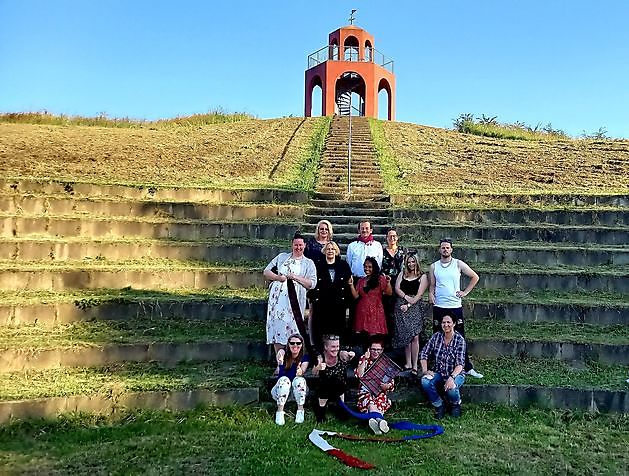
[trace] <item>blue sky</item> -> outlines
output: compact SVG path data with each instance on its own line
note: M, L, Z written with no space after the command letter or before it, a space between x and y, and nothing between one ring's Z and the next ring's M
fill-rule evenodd
M502 122L548 123L575 136L604 127L612 137L629 138L629 0L591 1L574 0L408 1L290 1L278 2L177 0L0 0L0 112L37 111L92 116L103 112L112 117L152 119L206 112L220 107L231 112L247 112L261 118L304 115L304 74L307 56L327 43L328 33L346 24L351 8L358 9L355 24L375 35L375 48L394 59L397 84L397 120L448 128L460 113L495 116Z

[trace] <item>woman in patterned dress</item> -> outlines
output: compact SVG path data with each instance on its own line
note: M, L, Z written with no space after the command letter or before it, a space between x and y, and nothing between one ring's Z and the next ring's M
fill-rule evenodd
M383 256L381 270L382 274L390 277L392 283L394 283L396 278L402 270L404 258L406 253L406 249L398 245L399 237L395 228L392 228L387 231L386 240L386 244L383 244ZM385 314L387 321L387 326L390 331L394 326L394 321L395 295L391 296L383 296L383 303Z
M423 332L424 327L425 311L422 297L429 285L428 276L422 273L416 254L410 252L405 256L404 269L397 277L395 287L397 298L395 305L394 333L392 344L394 348L405 347L405 370L410 371L413 375L417 375L418 369L418 359L420 348L420 336Z
M361 385L359 390L357 406L360 412L366 413L371 412L377 412L383 414L390 408L391 402L387 395L394 390L394 382L392 378L390 381L380 383L380 393L375 397L365 385ZM369 367L381 356L384 349L384 338L377 336L370 338L370 344L364 355L360 359L354 374L359 378L362 378ZM386 433L390 430L386 420L378 418L370 418L369 423L370 428L377 434Z
M315 262L304 256L305 242L302 234L296 233L292 241L292 253L280 253L268 264L263 273L264 277L270 282L266 327L266 338L267 344L273 344L275 353L286 345L288 336L299 332L290 302L288 292L289 280L294 285L301 315L298 319L302 319L306 302L306 290L315 288L317 281Z

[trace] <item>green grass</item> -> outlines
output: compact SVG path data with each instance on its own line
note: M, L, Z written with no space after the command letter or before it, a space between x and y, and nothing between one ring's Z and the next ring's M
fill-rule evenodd
M396 158L392 155L388 146L381 121L369 117L369 123L373 145L374 145L379 162L384 189L390 194L404 194L406 187L405 181L406 175Z
M468 319L465 323L466 336L474 340L481 339L506 340L521 342L531 342L535 341L575 343L584 344L606 344L629 345L629 327L625 325L600 326L588 324L574 323L530 322L523 323L491 319Z
M470 120L463 120L460 128L458 128L459 132L502 139L536 141L561 140L568 140L568 136L563 133L549 133L542 131L533 131L517 125L513 125L493 123L481 123Z
M0 349L41 350L55 348L70 348L122 344L165 342L172 343L187 343L210 342L224 340L245 340L264 341L264 323L242 319L206 320L177 319L153 317L140 317L132 320L116 321L99 320L52 326L45 326L34 324L4 327L0 336Z
M180 391L200 389L208 389L213 390L252 387L258 388L262 381L272 373L271 365L261 362L233 361L181 363L176 366L165 366L159 363L122 363L112 364L104 367L51 369L46 371L30 370L18 372L0 373L0 400L4 401L92 394L109 395L130 392L153 391Z
M320 118L318 123L315 127L308 148L305 152L296 171L297 174L293 180L297 189L307 191L311 193L314 191L318 176L318 172L320 165L323 152L325 148L325 142L329 132L332 118L324 116Z
M472 378L467 379L466 384L531 385L536 386L581 389L626 390L628 386L625 381L628 376L627 366L623 365L607 365L594 362L587 362L576 364L560 360L524 357L518 358L513 357L481 358L471 356L475 366L484 376L481 382Z
M202 290L190 289L182 289L169 291L147 290L141 290L128 287L121 289L109 289L53 291L26 290L14 291L0 291L0 303L7 305L19 305L74 302L78 307L85 308L105 303L117 303L122 304L143 302L148 304L166 302L224 301L229 299L238 300L259 300L268 298L267 289L259 287L243 288L238 289L222 287L210 288Z
M306 438L314 423L311 413L307 411L305 425L289 423L280 429L272 421L271 410L255 407L205 408L183 413L159 411L128 411L111 416L67 415L55 420L17 422L0 429L0 466L5 473L86 474L186 474L191 473L249 475L257 474L278 475L289 471L304 475L338 474L349 475L364 473L344 466L314 447ZM568 411L525 410L489 405L466 405L461 419L443 421L445 434L428 440L387 444L329 439L330 443L377 466L369 475L449 474L624 474L629 466L629 417L625 415L594 415ZM432 414L426 407L397 405L389 414L390 420L407 419L420 423L433 423ZM338 422L332 420L322 428L367 436L369 430L354 421Z
M201 260L177 260L161 258L154 258L119 260L109 260L97 257L80 260L69 260L56 262L46 261L24 261L0 260L0 269L16 271L57 271L80 270L128 270L179 271L194 270L212 272L261 272L267 262L247 262L213 263Z
M251 115L244 113L228 113L219 108L204 114L197 114L153 121L131 119L127 117L123 118L110 118L104 113L94 117L59 115L46 112L21 112L0 114L0 122L9 123L35 124L69 126L89 126L123 128L148 128L182 126L196 126L229 123L252 119Z
M575 292L564 291L540 290L528 290L524 291L515 289L491 289L475 288L466 300L473 302L486 303L509 303L540 304L579 305L589 305L599 307L606 307L629 306L629 295L596 291L579 290Z

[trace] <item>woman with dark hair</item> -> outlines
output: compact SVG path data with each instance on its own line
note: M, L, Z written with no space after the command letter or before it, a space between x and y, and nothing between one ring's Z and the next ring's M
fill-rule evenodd
M365 276L359 279L355 287L352 278L349 282L351 291L354 299L358 299L356 307L356 316L354 326L354 333L364 333L369 336L376 335L387 335L388 331L384 312L382 295L392 296L391 277L381 275L377 261L372 257L367 257L364 262L364 268Z
M302 322L306 301L306 290L314 288L317 282L316 270L314 262L304 256L305 242L302 234L296 233L292 241L292 252L279 254L268 264L263 273L265 278L270 281L266 328L267 344L273 344L276 352L285 346L289 335L299 332L297 319Z
M392 344L394 348L405 348L405 370L409 371L416 376L418 368L418 357L420 349L419 335L423 333L425 313L422 297L429 285L427 274L422 274L419 262L415 252L408 252L405 258L403 271L398 275L395 285L397 297L395 308L394 330Z
M324 258L316 263L317 271L317 285L315 289L308 292L308 297L311 302L311 342L317 349L321 349L323 335L346 335L346 312L350 302L349 280L351 273L349 265L340 256L340 250L337 244L333 241L326 244L322 250Z
M277 382L271 391L272 398L277 402L277 408L275 422L279 425L284 425L285 421L284 414L284 407L292 387L294 397L297 404L297 411L295 417L295 423L303 423L304 419L304 406L308 389L305 378L303 376L307 369L309 364L309 356L304 353L304 338L298 333L288 336L288 353L283 348L277 351L276 358L279 370Z
M393 284L401 271L402 271L404 258L407 251L404 247L398 245L399 237L396 228L391 228L387 231L386 238L386 242L383 246L383 256L381 270L382 274L391 278ZM383 297L383 304L387 321L387 326L389 330L393 329L394 321L395 295Z
M338 335L327 335L323 337L323 355L319 356L317 365L313 367L312 372L314 376L319 376L317 398L314 404L314 410L317 422L321 422L325 420L325 412L328 401L340 399L344 401L344 396L347 389L347 368L350 362L355 356L354 351L348 351L340 350L340 343Z

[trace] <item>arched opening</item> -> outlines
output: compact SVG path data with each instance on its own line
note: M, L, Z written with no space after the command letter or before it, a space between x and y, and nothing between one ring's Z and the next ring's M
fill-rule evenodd
M310 82L308 89L308 97L310 100L310 111L306 111L306 116L314 117L322 115L323 105L322 81L319 76L314 76Z
M367 62L372 62L373 60L373 47L370 41L366 39L365 44L365 51L364 60Z
M344 42L344 61L359 61L359 43L357 38L353 36L348 36Z
M329 58L332 60L338 60L339 58L339 49L337 39L335 39L337 38L333 39L329 47Z
M345 72L337 80L335 86L335 114L342 116L365 116L365 93L366 89L364 79L358 73L352 72Z
M391 87L388 81L384 78L379 81L378 87L378 118L381 119L392 120L392 108Z

